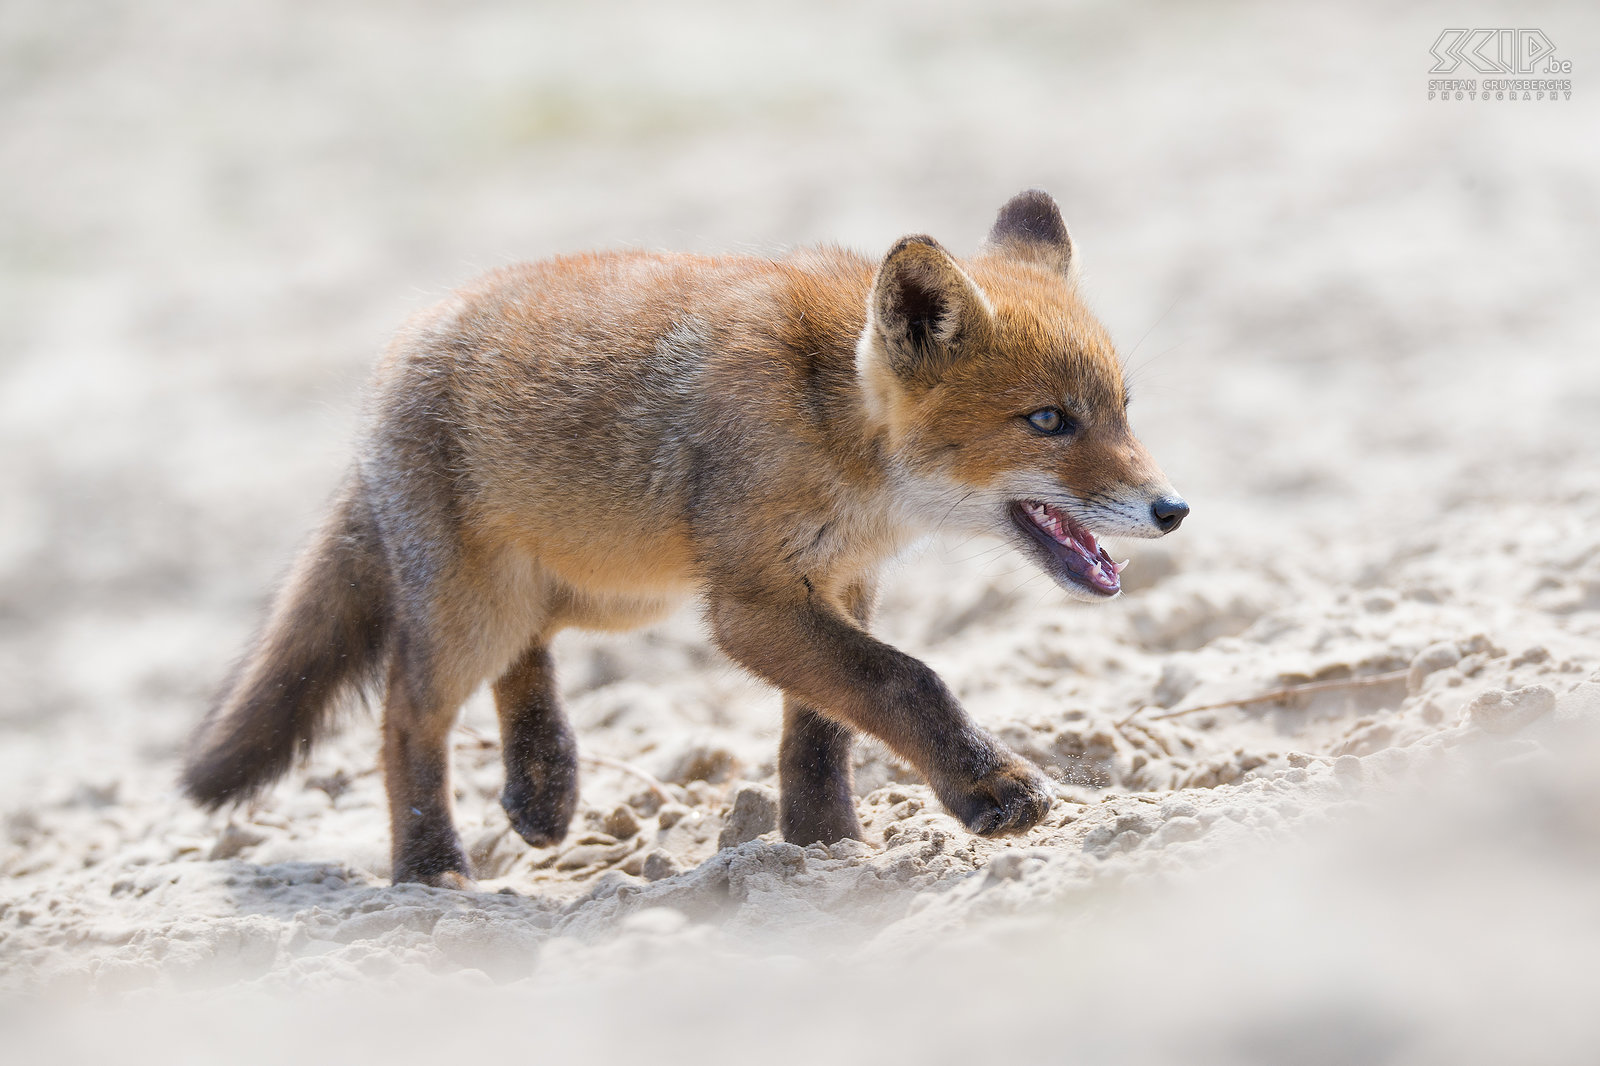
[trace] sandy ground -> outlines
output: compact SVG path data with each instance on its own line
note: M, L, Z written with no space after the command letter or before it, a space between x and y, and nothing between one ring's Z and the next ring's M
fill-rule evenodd
M1427 49L1444 27L1508 21L1449 8L992 4L966 6L522 5L98 5L12 3L0 17L0 576L0 1022L19 1053L51 1060L277 1061L307 1052L405 1060L520 1051L668 1061L1021 1057L1081 1062L1594 1062L1600 1050L1600 470L1600 140L1592 86L1600 21L1591 5L1517 9L1575 63L1570 101L1429 104ZM914 230L970 250L1005 196L1038 183L1061 199L1087 265L1086 288L1133 367L1135 426L1196 510L1176 538L1131 546L1126 596L1104 608L1070 606L1021 560L990 544L934 541L895 571L879 631L936 666L976 715L1059 780L1063 798L1042 827L1002 844L968 837L882 749L862 745L858 772L867 843L797 849L768 832L779 700L716 655L692 611L636 636L565 636L556 651L587 763L579 823L561 848L529 850L505 825L490 706L475 697L456 736L458 817L483 880L477 895L389 885L375 731L363 716L256 807L208 818L175 794L176 753L347 462L366 365L403 315L491 264L596 246L766 250L825 240L876 250ZM1279 700L1179 713L1296 684L1387 677ZM667 781L668 804L617 760Z

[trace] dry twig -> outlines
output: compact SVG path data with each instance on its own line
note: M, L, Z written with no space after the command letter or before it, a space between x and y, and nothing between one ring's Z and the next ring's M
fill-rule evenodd
M615 770L633 776L641 781L664 803L677 802L676 797L670 792L665 784L646 771L634 765L612 757L587 753L579 753L579 760L590 764Z
M1392 683L1406 678L1409 671L1404 669L1378 674L1303 684L1283 688L1259 695L1220 701L1172 711L1151 717L1149 721L1159 721L1212 710L1286 700L1298 695L1363 688ZM1129 722L1145 709L1141 708L1118 725Z

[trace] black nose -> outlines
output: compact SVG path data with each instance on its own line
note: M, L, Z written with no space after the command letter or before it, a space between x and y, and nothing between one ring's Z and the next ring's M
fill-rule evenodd
M1187 504L1182 498L1175 496L1168 496L1157 499L1152 505L1152 515L1156 524L1163 534L1173 531L1180 525L1190 510Z

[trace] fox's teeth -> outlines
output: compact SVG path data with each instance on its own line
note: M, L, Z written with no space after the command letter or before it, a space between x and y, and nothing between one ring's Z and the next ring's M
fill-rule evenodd
M1018 507L1035 525L1060 545L1072 550L1057 557L1074 575L1111 594L1119 590L1118 575L1128 566L1128 561L1115 562L1106 550L1102 548L1095 534L1073 522L1071 518L1057 511L1048 504L1030 500L1018 502Z

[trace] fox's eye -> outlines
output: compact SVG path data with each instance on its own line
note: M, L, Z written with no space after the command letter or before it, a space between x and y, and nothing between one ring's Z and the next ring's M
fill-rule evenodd
M1051 407L1038 410L1026 416L1028 422L1033 429L1041 434L1052 436L1071 434L1076 428L1076 424L1058 409Z

